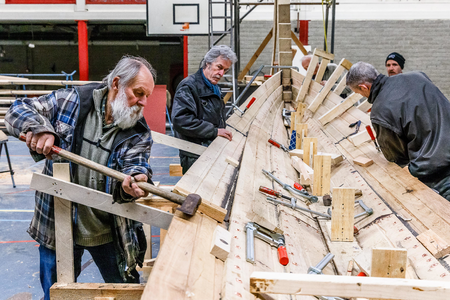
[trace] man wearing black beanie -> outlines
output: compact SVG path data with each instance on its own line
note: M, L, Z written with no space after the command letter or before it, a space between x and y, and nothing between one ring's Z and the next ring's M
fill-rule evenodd
M385 64L387 72L389 77L392 76L402 73L402 71L404 67L405 61L404 57L400 54L396 52L393 52L387 56Z

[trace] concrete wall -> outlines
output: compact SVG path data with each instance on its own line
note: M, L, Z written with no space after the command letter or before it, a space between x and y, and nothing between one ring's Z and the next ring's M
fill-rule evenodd
M374 65L381 73L386 74L384 66L385 59L388 54L395 51L400 53L405 57L406 61L404 72L416 70L425 72L449 99L450 97L450 66L446 57L450 44L448 33L450 26L450 20L406 20L398 21L387 20L383 21L336 21L335 44L336 63L344 57L354 63L358 61L365 61ZM272 25L272 21L244 21L241 25L241 69L244 67L269 31ZM207 37L189 37L189 73L195 72L202 57L208 49ZM309 42L313 49L317 47L323 50L323 21L311 21L309 25ZM271 59L272 43L271 41L251 69L255 70L262 64L269 64ZM291 28L295 29L295 21Z

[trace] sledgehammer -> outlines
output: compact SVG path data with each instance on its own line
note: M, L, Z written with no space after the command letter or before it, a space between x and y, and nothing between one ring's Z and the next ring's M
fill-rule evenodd
M158 188L146 182L134 182L132 177L132 181L140 188L148 192L162 197L181 206L176 209L190 216L194 216L201 202L201 197L196 194L190 194L186 197ZM52 146L51 154L55 154L72 162L85 167L89 168L102 174L116 179L119 181L123 182L128 175L125 174L97 163L75 154L56 146ZM19 137L19 139L26 142L26 135L22 132Z

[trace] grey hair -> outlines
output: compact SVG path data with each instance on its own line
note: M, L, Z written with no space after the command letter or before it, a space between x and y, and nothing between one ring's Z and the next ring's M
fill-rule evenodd
M312 54L308 54L304 56L301 58L301 63L308 58L311 59L312 59L313 54L312 56Z
M205 69L207 64L210 64L216 61L217 58L221 57L226 60L230 61L233 64L237 62L237 57L235 53L231 50L231 48L225 45L220 45L216 46L213 46L205 55L203 59L201 67Z
M103 83L107 84L108 88L112 88L113 81L115 77L119 77L119 86L129 86L138 74L142 67L146 67L150 72L153 78L154 82L156 82L156 71L148 61L141 57L136 56L124 55L116 65L114 69L103 79Z
M351 67L346 76L346 84L351 87L354 88L358 87L359 84L368 83L372 84L379 74L379 72L370 64L362 61L356 63Z

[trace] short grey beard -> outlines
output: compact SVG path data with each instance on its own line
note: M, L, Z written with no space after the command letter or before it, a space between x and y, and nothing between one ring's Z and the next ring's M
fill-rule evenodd
M143 111L141 107L137 105L137 104L131 107L128 106L127 98L124 87L119 87L118 93L114 100L111 104L111 111L115 126L116 125L122 129L126 129L135 126L139 119L141 119L143 115Z

